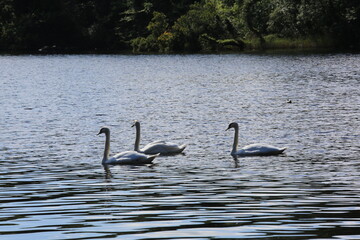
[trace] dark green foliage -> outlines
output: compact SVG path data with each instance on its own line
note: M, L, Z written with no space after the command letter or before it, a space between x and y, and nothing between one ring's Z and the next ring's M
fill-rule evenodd
M261 49L265 47L265 40L263 35L267 34L267 28L269 20L270 13L272 12L272 5L270 0L244 0L243 5L243 16L245 24L252 34L256 36L259 40Z
M232 45L236 50L242 49L235 47L242 42L240 39L240 32L234 26L231 21L232 14L237 12L233 8L228 6L221 1L209 0L210 1L205 1L191 5L190 10L184 15L179 18L174 24L171 29L174 35L174 49L180 51L198 51L202 50L204 51L223 50L227 48L226 46ZM237 44L224 44L224 42L233 42Z
M79 0L0 0L0 51L5 52L17 51L50 53L57 52L85 52L89 51L108 52L127 51L132 50L136 52L188 52L233 50L238 51L245 48L292 47L302 47L306 46L360 49L360 2L356 0L203 0Z
M16 21L15 12L12 0L2 0L4 1L0 1L0 49L4 49L6 48L11 49L15 48L15 44L14 44L17 40L16 25Z
M154 12L153 17L149 23L146 29L151 33L146 37L139 37L132 40L131 43L134 52L167 52L171 51L170 46L167 46L166 41L172 41L168 40L164 37L169 24L168 25L168 20L165 14L158 12Z

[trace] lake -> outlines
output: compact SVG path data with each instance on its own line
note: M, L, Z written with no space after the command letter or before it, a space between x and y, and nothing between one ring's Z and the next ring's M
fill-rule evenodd
M129 240L142 239L360 239L360 54L230 54L226 55L94 55L0 56L0 193L0 239L12 240L25 239L100 239L113 238ZM133 149L135 138L134 119L142 123L141 147L154 140L165 140L188 145L183 154L157 157L152 165L136 166L113 166L105 170L101 164L104 148L105 136L97 134L102 126L108 126L111 131L111 154ZM230 154L234 136L234 130L225 131L229 122L239 122L240 131L239 146L259 142L289 148L280 156L232 158Z

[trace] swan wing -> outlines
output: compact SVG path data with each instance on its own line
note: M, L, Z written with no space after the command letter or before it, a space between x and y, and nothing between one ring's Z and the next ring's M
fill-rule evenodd
M158 153L163 154L171 154L180 153L185 149L186 145L179 145L175 143L163 141L159 140L160 141L155 141L146 145L146 146L141 149L141 152L143 152L147 154L154 154Z
M236 155L252 156L271 155L276 155L281 153L287 148L281 148L275 147L271 145L265 144L251 144L249 145L248 145L239 150Z
M126 152L122 152L115 155L106 162L106 164L113 164L132 165L147 164L152 162L154 158L158 155L149 156L145 154L134 151L124 151Z

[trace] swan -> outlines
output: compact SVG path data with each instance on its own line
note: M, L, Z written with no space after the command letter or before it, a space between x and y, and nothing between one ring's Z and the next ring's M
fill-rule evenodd
M150 164L159 154L152 155L150 156L134 151L125 151L117 154L109 158L110 146L110 129L106 127L102 127L97 135L104 133L106 137L104 154L102 162L103 165L135 165Z
M159 153L163 155L179 154L180 153L186 148L186 144L180 145L171 142L161 141L155 141L146 145L146 146L141 149L140 150L139 144L140 146L140 122L136 120L135 120L133 125L132 126L132 127L136 126L136 138L134 147L134 151L135 151L147 154L154 154Z
M244 147L239 150L237 150L238 143L239 129L238 123L234 122L229 124L228 128L226 130L233 128L234 128L235 132L233 147L231 153L232 156L257 156L276 155L280 154L287 149L286 148L280 148L265 144L255 143L257 144L251 144Z

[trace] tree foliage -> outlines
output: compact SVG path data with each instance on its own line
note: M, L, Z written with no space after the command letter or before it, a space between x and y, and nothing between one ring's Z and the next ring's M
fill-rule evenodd
M360 49L360 2L356 0L196 0L90 0L0 0L0 51L5 52L13 51L30 52L78 52L91 51L112 52L119 51L150 52L185 52L235 50L254 47L265 48L269 47L269 39L281 39L295 42L301 39L327 39L331 47Z

